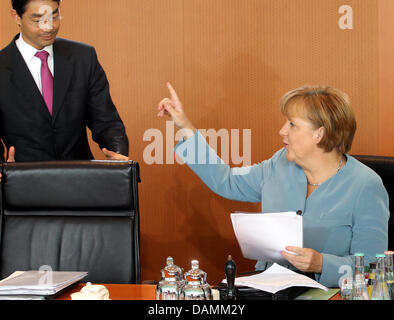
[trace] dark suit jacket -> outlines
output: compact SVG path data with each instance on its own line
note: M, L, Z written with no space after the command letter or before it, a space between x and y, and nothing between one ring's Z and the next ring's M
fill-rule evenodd
M94 48L85 44L59 38L54 42L54 92L53 113L51 117L40 92L22 56L16 46L15 42L19 34L9 45L0 52L0 137L7 148L14 146L16 151L15 156L15 161L85 160L93 158L87 139L86 126L92 131L93 140L99 144L100 148L105 148L128 156L128 140L123 123L110 97L109 86L105 73L100 65ZM0 142L0 154L3 161L4 150Z

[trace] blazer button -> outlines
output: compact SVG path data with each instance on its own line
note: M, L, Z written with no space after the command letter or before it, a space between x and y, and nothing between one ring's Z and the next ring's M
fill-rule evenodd
M56 127L55 129L54 127L52 130L53 133L56 133L57 131Z

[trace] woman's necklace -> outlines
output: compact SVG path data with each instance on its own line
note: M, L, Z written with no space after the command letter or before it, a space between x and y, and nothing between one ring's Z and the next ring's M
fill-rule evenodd
M343 157L342 155L341 160L338 166L336 174L337 173L340 171L343 161ZM309 182L307 178L307 184L311 186L318 187L322 184L321 183L319 184L314 184Z

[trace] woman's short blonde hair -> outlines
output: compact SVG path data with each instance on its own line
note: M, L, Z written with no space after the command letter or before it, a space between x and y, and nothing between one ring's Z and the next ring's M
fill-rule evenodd
M340 154L347 153L351 148L357 125L348 95L335 88L326 86L303 86L303 87L295 89L287 93L282 97L280 105L281 111L285 116L289 116L289 106L297 105L303 108L307 119L309 119L316 129L323 126L325 133L318 146L322 148L327 152L331 152L335 148Z

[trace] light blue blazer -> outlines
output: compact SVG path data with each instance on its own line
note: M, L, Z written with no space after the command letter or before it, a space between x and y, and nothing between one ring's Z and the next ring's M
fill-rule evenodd
M307 183L303 168L286 159L286 149L282 149L275 153L272 158L255 165L241 168L231 168L222 161L208 144L203 136L197 131L194 136L185 141L180 141L175 148L176 152L212 191L228 199L246 202L261 202L263 213L295 211L302 210L303 217L304 248L312 248L323 255L322 274L315 274L315 279L327 287L339 287L340 267L348 265L353 267L353 254L359 252L365 253L365 265L375 260L375 254L387 251L389 208L388 195L379 176L372 170L348 154L346 165L335 175L323 183L306 199ZM270 264L266 262L258 261L255 270L265 270Z

